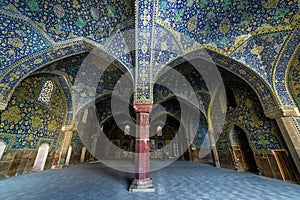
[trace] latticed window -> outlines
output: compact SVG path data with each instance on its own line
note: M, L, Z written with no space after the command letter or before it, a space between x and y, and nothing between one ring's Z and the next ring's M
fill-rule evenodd
M43 87L39 96L38 100L48 105L49 105L51 98L52 93L54 86L52 81L51 80L47 80L49 81L46 81Z

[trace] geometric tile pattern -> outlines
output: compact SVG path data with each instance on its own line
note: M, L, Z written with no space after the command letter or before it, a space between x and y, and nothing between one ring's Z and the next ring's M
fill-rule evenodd
M236 61L232 60L232 59L219 54L212 51L208 50L209 53L215 63L225 69L226 69L234 74L239 77L251 86L252 88L257 94L259 98L265 112L268 111L272 110L278 107L277 102L277 100L274 94L274 92L265 80L264 80L250 68L247 67Z
M82 53L53 63L37 71L35 74L48 73L52 74L56 74L59 80L65 95L67 103L68 109L67 119L66 124L70 124L73 118L72 95L72 89L71 89L75 82L77 73L80 69L82 63L87 57L88 53ZM96 90L93 95L96 99L108 93L112 92L117 82L121 77L124 73L124 68L120 69L114 65L109 65L103 73L101 77L99 77L99 82ZM132 90L132 83L130 75L127 79L128 83L123 83L124 88L127 88L122 92L132 92L130 91L126 91L126 89ZM108 106L105 104L103 107ZM91 78L89 75L87 78ZM104 104L103 101L100 102ZM110 106L107 107L110 108Z
M199 1L185 0L177 1L161 0L158 5L158 9L155 20L166 28L178 33L177 40L182 44L184 49L189 49L193 44L186 44L185 37L188 37L195 42L202 44L209 45L224 52L232 51L233 46L242 42L254 32L263 29L275 27L279 25L284 26L289 26L293 21L293 17L299 12L299 6L297 1L267 1L259 1L253 0L238 2L228 0L220 1L207 0L203 1Z
M75 55L58 61L50 64L36 71L36 73L53 73L62 75L66 76L66 78L71 85L73 85L76 79L76 76L79 69L83 61L86 57L88 53L80 53L82 54Z
M152 87L151 80L153 61L154 59L153 54L153 50L154 30L153 23L154 25L154 20L155 6L157 2L154 0L146 0L144 1L136 1L136 39L137 37L136 44L136 74L135 72L136 78L135 86L136 90L135 97L135 101L140 101L144 102L149 101L151 102L153 98L151 93Z
M287 80L285 79L287 81L286 84L288 85L289 95L290 93L296 105L300 108L300 49L297 50L297 51L290 60L291 60L289 67L287 77L286 75Z
M205 141L206 136L208 136L204 125L203 119L200 119L199 126L196 132L194 133L196 133L192 143L192 147L201 148L209 148L209 142L208 144L204 143ZM206 146L201 146L203 145L208 145Z
M154 57L152 69L153 73L152 75L152 79L155 80L155 78L159 73L159 72L164 66L165 65L170 62L176 58L180 55L182 55L182 52L177 42L171 33L166 29L155 23L154 25L155 30L154 35L155 33L154 40L154 50L153 48L154 53Z
M295 105L293 101L293 97L296 102L300 102L297 96L298 94L297 90L299 90L299 84L297 84L297 82L299 83L299 70L297 75L297 69L299 69L299 53L300 45L299 47L300 41L300 30L295 29L297 30L293 31L286 45L285 44L285 49L282 51L280 59L279 59L277 67L274 73L274 82L273 84L276 89L276 93L277 93L281 100L283 105ZM289 90L293 92L297 92L292 95L297 95L292 97L291 97L289 92L287 91ZM286 80L287 77L290 78L290 76L293 76L292 80ZM290 70L294 70L293 75L289 74ZM294 85L292 86L287 83L291 81ZM294 67L292 66L290 65L294 65ZM298 61L298 66L297 64Z
M271 88L272 84L265 80L256 72L252 68L242 64L243 63L238 62L233 59L208 49L205 50L206 54L200 53L204 50L199 49L183 55L177 55L181 52L177 49L176 45L172 42L174 39L170 39L171 35L167 34L161 36L167 40L171 40L170 43L165 43L166 47L165 46L166 51L162 51L157 48L155 50L155 63L153 69L153 80L156 80L161 75L160 71L167 62L169 62L169 66L176 66L187 61L197 58L210 60L216 64L228 70L238 76L242 78L255 90L261 100L263 107L265 111L271 110L277 107L277 100L272 89ZM159 43L160 44L164 43L162 38ZM160 59L160 54L162 59L163 58L166 60ZM160 30L160 33L164 33L164 32ZM159 40L158 37L156 37L156 40ZM171 60L175 58L175 60Z
M50 146L50 151L55 151L58 140L58 138L66 116L66 107L65 102L60 85L57 79L50 75L45 75L43 76L35 76L27 78L21 82L21 83L16 89L9 102L7 107L4 111L0 111L0 139L4 141L7 146L6 151L10 152L14 152L18 151L23 152L32 151L36 151L42 143L47 142ZM44 84L48 80L52 81L54 85L49 105L39 101L38 98Z
M23 78L33 71L50 62L69 55L90 50L90 48L81 46L72 41L82 37L95 42L99 46L104 45L107 52L129 68L134 77L137 90L135 100L140 101L152 101L152 80L156 73L162 66L178 57L201 47L207 48L240 61L261 76L270 86L275 87L283 105L294 105L287 93L282 73L286 68L292 49L288 47L297 44L299 40L296 23L299 6L296 1L256 1L252 0L237 3L227 0L220 2L210 0L200 1L193 1L189 0L175 1L162 0L158 2L153 0L137 1L135 8L133 0L119 1L103 1L87 2L83 0L77 0L65 2L60 0L40 2L36 0L28 1L4 1L0 3L2 30L2 37L0 50L2 54L0 68L4 69L0 77L0 102L5 104L14 88ZM277 107L273 105L267 106L273 98L269 88L263 84L263 88L259 88L258 92L262 102L268 102L264 107L265 111ZM135 34L122 35L125 30L136 29ZM288 43L283 46L289 33L294 31L295 36L291 37ZM128 51L127 45L130 51L135 47L136 55ZM132 21L136 9L136 22ZM282 46L286 50L281 54ZM67 40L70 45L65 45ZM272 71L276 72L274 77ZM278 55L283 55L279 59Z
M10 66L14 65L16 61L18 61L24 58L29 55L35 54L43 51L51 47L51 45L39 32L29 25L28 25L22 20L15 19L7 17L4 15L0 16L0 50L1 54L0 61L0 77L8 70Z
M184 85L180 77L179 79L177 74L167 72L161 76L156 81L157 84L154 85L153 93L154 103L158 103L163 102L167 99L174 97L181 98L195 106L197 106L200 110L206 116L209 105L211 98L206 84L202 76L198 71L194 69L190 63L185 63L180 65L175 68L180 74L184 79ZM185 84L190 84L190 87L189 87ZM196 101L193 99L196 98Z
M47 64L60 59L68 55L76 54L88 51L90 47L84 46L82 42L75 42L73 43L65 44L58 48L50 49L45 52L35 55L37 56L30 57L25 60L20 64L13 66L10 72L6 74L2 77L0 77L0 102L5 103L10 95L11 95L14 88L25 76L31 73L31 72L40 68Z
M110 1L87 1L83 0L65 1L58 0L50 1L43 1L41 2L36 0L20 1L14 1L1 1L0 8L4 10L8 10L15 13L29 18L51 37L55 42L62 41L76 37L85 37L95 41L101 44L111 35L116 27L124 21L134 16L134 10L133 1L129 0L122 1L118 0Z
M273 33L265 35L260 35L252 37L245 43L236 50L230 57L244 64L252 69L267 81L270 86L272 86L272 74L274 67L275 62L276 64L276 59L282 46L290 32L280 32L278 33Z
M300 129L300 117L296 117L298 118L293 118L295 125L299 131Z
M130 44L130 43L134 43L134 41L135 41L133 37L129 44L127 43L126 40L127 35L123 35L123 33L119 31L118 31L106 45L106 50L108 54L112 55L120 61L122 62L122 64L129 68L131 73L134 73L133 67L134 69L133 62L131 56L130 51L134 50L129 48L135 44ZM134 32L132 31L130 30L130 32Z
M223 151L228 151L230 143L229 140L229 134L234 124L235 125L243 129L248 137L249 143L252 148L254 152L263 153L269 152L273 149L278 149L285 148L285 144L282 137L279 129L275 121L268 118L264 115L261 105L257 97L253 91L245 85L239 86L230 86L234 94L235 99L238 107L228 112L227 112L225 125L224 130L217 143L218 150Z
M66 120L64 125L70 125L72 124L73 116L73 109L72 100L72 96L71 92L70 87L65 77L60 75L57 76L57 77L59 81L60 87L61 87L64 94L65 99L67 108L67 115L65 120Z
M81 152L83 146L84 148L84 145L83 145L81 140L76 130L75 132L74 130L73 135L71 141L72 151L75 152Z

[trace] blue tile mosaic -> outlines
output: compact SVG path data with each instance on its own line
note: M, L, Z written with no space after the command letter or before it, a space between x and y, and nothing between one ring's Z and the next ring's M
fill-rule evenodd
M233 91L238 107L231 111L227 112L225 125L223 130L224 130L219 139L217 145L218 150L223 151L229 151L230 142L229 141L229 133L234 125L236 125L244 130L247 135L250 144L253 148L254 152L264 153L269 152L274 149L278 149L285 148L285 144L278 127L275 121L270 119L265 116L262 110L260 103L253 90L245 86L239 85L241 86L232 86L231 88Z
M122 1L118 0L112 1L101 1L97 0L93 1L78 0L70 1L63 1L59 0L51 1L39 1L35 0L25 1L14 1L4 1L0 6L1 9L8 10L27 17L40 26L51 38L57 42L80 36L91 39L99 43L103 43L113 32L116 27L134 16L134 10L133 1L129 0Z
M44 75L43 77L39 76L34 76L27 78L17 87L15 92L9 102L7 107L4 111L0 111L0 139L5 141L7 145L6 151L11 152L22 151L20 152L32 151L36 151L38 148L41 142L45 141L50 144L50 150L55 151L57 141L66 116L66 112L67 108L65 104L65 100L62 96L62 92L59 88L60 83L53 75ZM51 96L50 104L48 105L44 104L37 99L46 80L51 80L54 84L54 89Z
M299 45L300 41L299 36L300 38L300 30L298 29L293 32L286 45L282 53L277 66L274 73L274 87L283 105L287 106L295 104L292 102L292 98L289 94L287 90L288 86L287 87L288 80L285 80L290 60L293 58L293 55L298 47L299 50Z
M166 28L171 29L179 33L182 37L178 40L182 42L186 36L200 44L208 44L225 51L229 51L231 47L238 43L240 39L241 39L247 35L264 27L275 27L279 25L286 26L290 25L293 21L293 16L297 14L299 10L299 7L297 1L273 1L258 1L254 0L246 1L234 1L226 0L222 1L204 0L199 1L185 0L177 1L161 0L158 5L158 12L155 19L158 23L163 24ZM190 44L185 45L185 49L190 48Z
M289 32L280 32L278 33L274 33L265 35L261 35L252 37L244 44L237 49L230 57L246 65L257 73L272 87L272 81L273 77L272 76L277 57L283 45L289 34Z
M44 37L35 29L31 26L22 20L11 18L0 14L0 50L1 54L0 61L0 77L2 77L6 71L8 71L12 65L21 60L25 58L29 55L36 54L50 48L52 46L48 40Z
M290 70L286 73L288 73L286 82L284 83L288 84L288 88L291 95L296 105L300 108L300 49L298 49L298 50L293 56L291 59L290 68L287 70Z

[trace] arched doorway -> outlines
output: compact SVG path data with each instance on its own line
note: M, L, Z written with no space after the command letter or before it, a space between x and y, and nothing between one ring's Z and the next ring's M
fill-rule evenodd
M49 145L46 143L44 143L39 147L37 156L36 157L32 171L43 171L44 169L45 164L47 159L49 149Z
M258 172L258 168L255 161L254 154L251 148L247 138L246 134L242 129L237 126L234 125L229 134L229 139L230 141L234 164L235 164L235 168L239 171L246 171L256 173Z

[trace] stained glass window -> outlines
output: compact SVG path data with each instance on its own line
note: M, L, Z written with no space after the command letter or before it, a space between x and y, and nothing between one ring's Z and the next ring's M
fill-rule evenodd
M48 105L49 105L51 98L52 93L54 86L52 81L51 80L47 80L49 81L46 81L43 87L39 96L38 100Z

